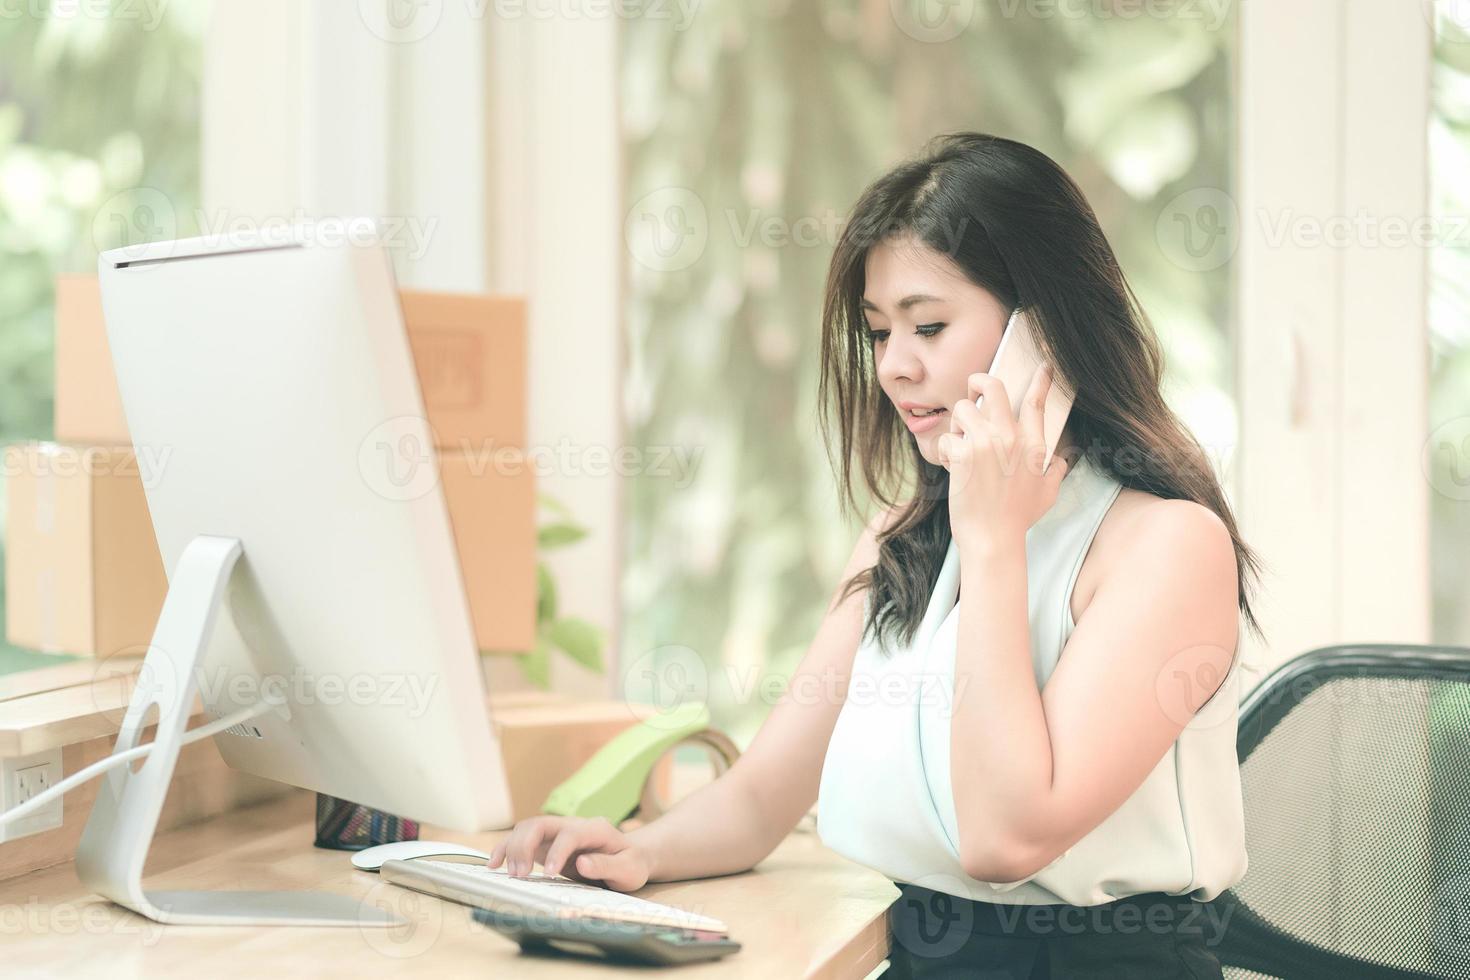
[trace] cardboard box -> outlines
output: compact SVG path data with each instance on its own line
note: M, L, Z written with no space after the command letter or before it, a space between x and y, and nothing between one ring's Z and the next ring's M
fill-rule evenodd
M526 311L523 298L513 296L441 293L400 289L400 301L428 418L440 448L483 453L502 446L521 447L526 446L527 366Z
M492 693L490 699L493 725L499 738L511 793L515 822L536 815L552 790L572 775L613 737L642 720L658 714L656 706L616 701L570 701L556 699L541 703L522 701L506 702ZM653 769L652 777L662 797L668 797L672 767L672 753L667 753Z
M7 447L3 458L9 496L6 543L6 637L14 645L52 652L107 656L126 650L147 650L168 584L151 522L136 457L131 449L31 443ZM497 465L489 455L440 451L441 477L462 568L477 644L481 649L528 651L535 645L536 551L534 472L527 466Z
M473 451L526 444L527 364L526 308L522 297L400 290L400 299L428 419L439 447ZM98 279L94 276L60 276L56 282L55 395L54 431L57 442L109 446L131 446L106 336Z
M130 449L83 448L44 443L7 446L3 458L8 490L6 549L6 637L11 643L48 652L108 655L130 648L146 651L168 585L150 519L136 457Z
M520 452L462 452L438 450L442 485L455 536L478 647L483 650L529 651L535 646L537 585L535 566L537 557L536 508L534 473Z
M97 276L59 276L56 281L55 300L55 381L54 432L58 442L112 446L131 446L104 326L99 285Z

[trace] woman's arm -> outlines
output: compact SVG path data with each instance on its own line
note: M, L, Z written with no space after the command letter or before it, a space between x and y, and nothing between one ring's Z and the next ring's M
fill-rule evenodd
M877 534L886 527L894 512L884 511L865 528L843 572L818 632L779 700L749 746L729 771L672 807L666 814L628 834L629 839L652 855L650 880L671 881L747 871L768 855L810 809L817 797L823 760L840 710L846 697L851 668L860 638L866 590L859 589L837 604L842 586L850 577L875 564L878 556Z
M1031 658L1024 535L960 545L961 580L956 658L956 698L951 727L951 768L962 859L968 873L980 881L1007 882L1026 878L1047 865L1116 810L1158 764L1188 722L1224 679L1237 643L1237 571L1231 535L1213 511L1189 501L1166 500L1142 508L1138 530L1123 537L1130 542L1098 586L1042 692L1038 690Z

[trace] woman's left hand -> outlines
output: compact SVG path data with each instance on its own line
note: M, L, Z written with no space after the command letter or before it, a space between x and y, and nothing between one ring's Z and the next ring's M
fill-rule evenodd
M1051 365L1043 364L1035 373L1022 404L1019 421L1010 410L1010 399L1001 380L982 372L969 376L969 396L951 408L951 429L936 442L940 461L950 473L949 512L953 538L961 545L1024 542L1025 532L1053 506L1068 463L1057 453L1044 473L1041 469L1047 451L1043 435L1043 408L1051 387ZM983 394L985 400L978 407L975 400Z

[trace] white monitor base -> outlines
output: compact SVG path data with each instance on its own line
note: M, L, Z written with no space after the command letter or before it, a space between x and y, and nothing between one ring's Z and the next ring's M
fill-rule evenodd
M135 773L132 766L118 766L104 776L77 851L75 866L82 883L97 893L148 918L167 924L391 927L405 920L373 905L347 896L311 892L185 891L144 892L141 874L174 770L198 686L196 669L207 643L233 569L242 551L239 539L199 535L185 547L174 572L155 632L113 751L122 752L138 745L148 710L156 703L159 711L153 751Z

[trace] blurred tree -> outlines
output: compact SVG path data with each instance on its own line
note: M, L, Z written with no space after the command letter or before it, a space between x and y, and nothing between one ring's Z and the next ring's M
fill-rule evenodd
M1431 253L1429 385L1428 425L1431 431L1431 586L1433 593L1432 642L1470 646L1470 490L1470 226L1470 186L1464 177L1470 172L1470 21L1442 17L1437 23L1429 140L1432 213L1443 236Z
M59 272L93 272L98 250L149 239L197 233L202 34L209 4L144 4L115 0L110 4L19 4L0 17L0 443L51 436L53 397L53 282ZM0 671L45 661L7 647L0 650ZM4 514L4 481L0 479L0 529Z

